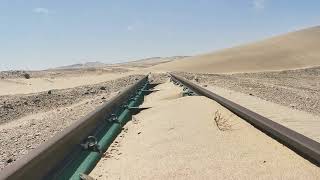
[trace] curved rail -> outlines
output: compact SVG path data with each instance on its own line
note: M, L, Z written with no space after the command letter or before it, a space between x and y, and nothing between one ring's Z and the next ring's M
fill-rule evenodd
M306 159L318 166L320 166L320 143L317 142L303 135L292 130L269 119L258 114L235 103L220 96L197 85L177 75L171 74L172 80L183 85L196 94L205 96L217 102L234 113L248 122L258 129L285 145L292 150L299 154Z
M101 152L93 152L97 154L92 154L91 152L96 150L99 146L95 146L87 151L83 150L83 143L90 138L96 141L96 137L100 138L105 146L108 146L111 142L110 138L115 138L115 134L121 132L121 127L132 114L128 113L130 106L136 106L143 101L144 89L147 86L148 76L145 76L134 84L130 86L109 101L81 119L77 121L32 151L24 157L11 165L3 169L0 174L0 180L7 179L13 180L24 179L68 179L75 176L71 173L79 172L79 168L80 166L82 171L90 171L91 166L86 165L83 167L79 161L87 159L92 163L93 159L95 160L101 156ZM107 130L113 131L113 135L108 139L104 139L98 134L105 133L111 133ZM78 173L73 179L81 179ZM88 142L87 146L91 146L92 142ZM123 120L120 120L120 115L122 115ZM107 149L104 146L102 150ZM110 119L116 120L111 122ZM126 114L122 114L125 110ZM83 156L83 159L78 159ZM114 124L121 124L118 126ZM97 145L97 142L94 142Z

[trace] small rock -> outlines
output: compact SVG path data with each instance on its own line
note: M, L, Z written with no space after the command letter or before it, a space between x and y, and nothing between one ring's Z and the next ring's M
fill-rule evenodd
M138 135L142 133L140 132L137 133Z
M38 99L34 99L33 102L36 103L40 102L42 100Z
M10 163L14 161L12 160L14 159L10 158L5 162Z
M46 93L51 94L52 94L52 90L50 90Z
M36 133L35 136L40 136L42 134L40 133Z
M203 84L203 87L207 87L206 83L204 86Z
M251 93L248 94L251 96L253 96L253 94Z
M104 97L100 98L103 99L107 99Z
M290 107L296 107L296 104L290 104Z
M12 105L10 104L6 104L2 106L4 107L2 108L9 109L14 109Z
M30 74L26 73L25 72L23 76L27 79L30 79L31 78Z
M265 159L263 162L264 163L266 163Z
M101 88L100 86L100 90L106 90L106 87L102 86Z

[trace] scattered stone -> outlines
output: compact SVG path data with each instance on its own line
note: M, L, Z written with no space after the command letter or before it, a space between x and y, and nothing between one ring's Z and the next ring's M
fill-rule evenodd
M25 75L23 75L25 79L30 79L31 78L30 74L26 73L23 74Z
M35 103L39 103L41 100L37 98L32 101Z
M28 118L27 121L19 122L14 130L12 128L1 130L0 134L4 136L1 143L0 159L2 159L2 163L0 163L0 171L6 166L8 165L7 160L10 158L14 161L21 158L25 154L53 136L58 133L74 121L77 120L94 109L102 101L107 101L110 92L113 96L119 91L128 86L134 83L134 79L137 75L130 76L97 84L81 86L62 90L50 89L44 92L28 94L19 94L12 96L3 96L0 103L0 115L1 123L8 122L15 119L45 111L45 112L49 111L41 118ZM95 94L84 96L82 94L86 92L90 93L92 90L102 95L96 98L82 99L86 97L97 95ZM106 91L100 91L99 87L106 87ZM115 148L119 148L119 144L112 146ZM18 77L23 77L21 73ZM91 107L90 102L94 102ZM115 150L115 155L119 152ZM51 90L51 96L50 94L49 90Z
M106 90L106 87L102 86L101 88L100 86L100 90Z
M14 161L12 160L14 159L10 158L5 162L10 163Z
M203 87L207 87L209 85L204 84Z
M253 96L253 94L251 93L248 94L251 96Z
M2 106L4 107L2 108L7 109L14 109L12 105L10 104L6 104Z
M103 99L107 99L104 97L100 98Z
M142 133L140 132L137 133L138 135Z
M52 90L50 90L46 93L51 94L52 94Z
M290 108L291 106L292 108L296 107L296 104L290 104Z

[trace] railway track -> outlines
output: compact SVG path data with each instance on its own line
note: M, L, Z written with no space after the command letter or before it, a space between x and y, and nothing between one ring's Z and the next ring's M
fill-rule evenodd
M65 129L60 133L41 145L39 147L11 165L3 169L0 174L0 179L11 179L9 180L28 179L81 179L80 175L89 173L101 157L103 152L107 149L117 135L121 130L122 126L130 119L132 115L136 113L141 109L137 108L143 101L143 96L151 92L148 90L155 85L148 83L148 76L145 76L134 84L124 90L105 104L98 108L94 111Z
M147 75L123 91L104 105L64 130L59 134L43 144L39 147L20 160L5 168L0 175L0 180L7 179L81 179L91 171L106 150L112 142L121 131L123 125L131 119L131 116L144 109L138 107L143 101L145 95L153 92L152 88L158 84L149 84ZM177 75L171 74L171 79L175 84L183 87L185 95L202 95L214 100L248 122L261 131L293 150L306 159L318 166L320 165L320 143L313 140L287 128L226 99L215 94Z
M280 142L306 159L318 166L320 166L320 143L317 142L305 136L275 122L252 111L241 106L218 95L195 84L179 76L172 74L170 74L173 80L177 85L184 86L186 93L190 95L195 94L202 95L207 97L217 102L232 112L245 120L249 123L269 136Z

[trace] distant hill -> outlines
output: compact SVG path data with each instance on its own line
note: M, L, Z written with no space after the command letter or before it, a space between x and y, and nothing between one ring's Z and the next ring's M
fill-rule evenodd
M290 69L302 68L320 65L320 26L318 26L275 37L265 40L240 46L200 55L187 58L178 61L174 61L157 65L152 68L170 71L204 72L205 73L223 73L246 72L268 71Z
M101 62L95 61L97 62L88 62L81 64L75 64L64 66L53 68L56 69L73 69L88 68L95 68L104 67L108 65L106 64Z
M88 62L81 64L82 63L69 65L65 66L62 66L54 68L52 69L60 70L71 69L90 68L95 68L112 67L117 66L136 67L148 67L163 63L168 62L175 60L184 59L182 58L190 57L188 56L174 56L170 57L154 57L136 60L124 62L122 63L108 64L97 61L95 62Z
M170 57L154 57L142 59L131 61L126 62L122 63L118 63L117 65L131 66L140 67L148 67L160 64L169 62L183 59L188 57L190 56L174 56Z

